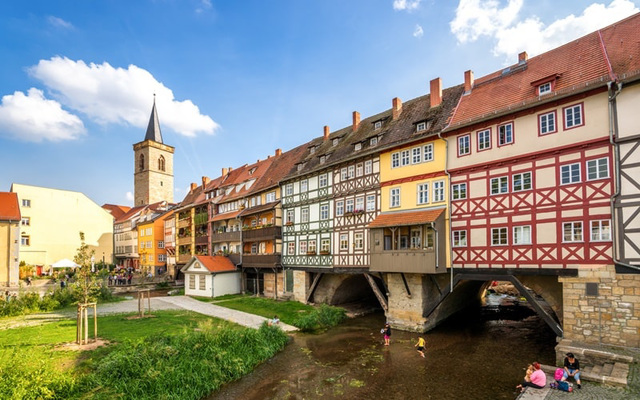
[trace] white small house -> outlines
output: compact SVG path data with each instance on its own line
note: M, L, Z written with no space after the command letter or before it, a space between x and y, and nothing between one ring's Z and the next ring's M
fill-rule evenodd
M181 270L185 276L185 295L201 296L206 297L215 297L230 294L237 294L241 292L241 272L226 256L194 256Z

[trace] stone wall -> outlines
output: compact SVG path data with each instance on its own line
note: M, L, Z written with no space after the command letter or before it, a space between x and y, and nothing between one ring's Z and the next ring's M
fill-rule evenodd
M294 296L294 300L301 302L306 302L306 296L309 288L311 284L311 280L310 273L303 271L299 271L295 270L297 271L293 271L294 279L294 288L293 292Z
M591 344L601 344L640 348L640 274L617 274L613 265L601 268L579 270L578 277L560 277L559 281L563 286L564 319L563 324L565 339ZM586 291L587 283L596 283L598 287L598 296L587 296Z
M264 273L263 277L264 279L264 297L278 298L282 297L285 293L284 280L284 275L281 271L277 274L271 273ZM275 279L277 275L277 281L277 283ZM277 297L276 294L276 287L277 289Z

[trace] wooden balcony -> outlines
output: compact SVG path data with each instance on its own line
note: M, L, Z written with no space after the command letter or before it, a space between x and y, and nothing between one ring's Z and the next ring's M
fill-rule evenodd
M195 239L195 244L198 245L207 245L208 243L208 236L206 235L202 235L200 236L196 236Z
M391 250L379 252L372 252L370 255L370 271L375 272L415 273L420 274L434 274L446 272L445 262L444 258L441 258L439 268L436 269L436 254L434 250L414 250L406 249L404 250Z
M227 256L231 262L235 265L236 265L240 264L241 260L241 255L239 254L235 254L235 253L233 254L228 254Z
M179 237L176 239L177 243L178 246L183 245L187 245L191 244L191 240L192 240L191 236L188 236L180 238Z
M190 259L191 261L192 256L191 254L181 254L177 256L177 263L182 264L186 264Z
M243 267L266 268L272 268L281 265L281 254L243 254L242 259L242 263Z
M282 239L282 227L278 226L272 226L270 227L266 227L260 228L250 229L243 231L243 241L261 241L278 239Z
M191 225L191 218L187 218L178 221L178 228L187 227Z
M211 242L213 243L228 242L239 242L241 237L241 233L240 231L236 231L234 232L229 232L213 233L211 237Z

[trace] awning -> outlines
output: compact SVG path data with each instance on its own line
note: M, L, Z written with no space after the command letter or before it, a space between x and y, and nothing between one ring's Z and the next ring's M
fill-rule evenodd
M433 222L446 210L442 208L440 209L435 209L416 211L404 211L384 213L377 216L368 226L369 228L390 227L398 226L419 225Z
M219 221L236 218L243 210L239 210L237 211L216 215L210 220L213 221Z
M70 260L65 258L66 259L62 259L51 265L54 268L76 268L81 266L77 264L76 263Z
M249 208L247 208L241 212L239 216L244 216L251 215L255 214L274 209L280 202L279 199L278 201L272 202L262 205Z

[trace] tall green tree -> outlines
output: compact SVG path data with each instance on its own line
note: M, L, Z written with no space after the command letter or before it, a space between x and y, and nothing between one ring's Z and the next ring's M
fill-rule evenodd
M74 257L74 262L80 266L74 275L75 281L72 285L75 295L79 303L85 304L96 300L98 296L100 288L100 284L95 275L91 270L91 260L95 253L95 250L90 250L88 245L85 242L85 236L83 232L80 232L81 246L77 249L77 253Z

